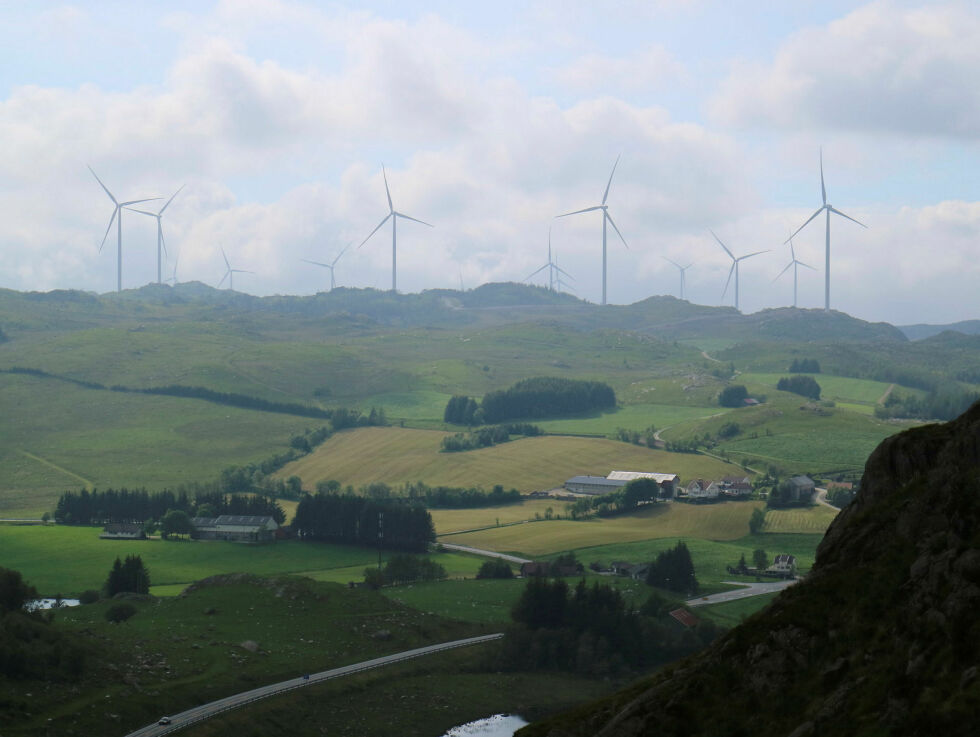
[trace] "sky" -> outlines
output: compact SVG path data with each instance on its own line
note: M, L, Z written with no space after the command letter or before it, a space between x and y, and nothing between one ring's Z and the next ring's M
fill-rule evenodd
M116 288L116 230L103 239L114 206L88 169L89 165L119 200L163 197L137 206L156 211L182 186L161 220L167 247L163 276L217 285L227 271L221 249L236 270L235 289L257 295L310 294L330 288L329 270L302 261L331 262L350 243L334 268L337 286L391 288L391 222L358 247L388 212L383 164L395 209L435 227L398 220L398 289L407 292L522 280L548 261L548 241L574 295L598 303L602 297L601 213L554 216L599 204L618 156L606 204L627 245L609 229L608 300L619 304L679 291L678 264L688 265L685 298L704 305L733 304L733 283L723 295L731 264L712 231L737 255L765 251L740 265L740 307L744 313L793 304L793 271L787 237L821 206L820 150L829 204L869 227L834 216L831 223L831 306L864 319L902 324L980 319L980 7L974 2L773 2L686 0L314 3L244 0L230 3L0 3L0 287L26 291L74 288L106 293ZM123 288L137 288L157 279L156 218L123 211ZM793 239L799 270L799 307L824 306L824 222L822 214Z

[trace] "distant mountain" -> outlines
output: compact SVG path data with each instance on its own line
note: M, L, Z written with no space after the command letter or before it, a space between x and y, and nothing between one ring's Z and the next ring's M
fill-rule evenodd
M842 735L874 735L975 734L980 712L980 496L980 402L954 422L916 428L886 439L868 460L858 497L835 520L818 550L816 562L807 579L783 592L772 604L703 651L614 696L520 731L519 737L602 737L751 735L755 737L822 737Z
M943 325L919 324L898 327L910 340L919 340L933 336L943 332L950 331L971 335L980 334L980 320L968 320L955 323Z

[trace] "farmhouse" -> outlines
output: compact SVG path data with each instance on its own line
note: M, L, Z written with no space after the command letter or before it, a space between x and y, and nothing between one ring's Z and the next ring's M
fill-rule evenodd
M146 540L146 535L143 526L138 524L120 523L112 523L106 525L99 539L128 540Z
M796 476L789 479L789 483L792 488L790 501L796 502L809 501L813 495L815 488L815 482L807 476Z
M702 479L697 479L689 484L686 489L686 497L692 500L703 501L709 501L716 500L719 496L721 492L721 486L715 482L707 482Z
M274 542L276 530L280 527L271 516L222 515L215 518L209 518L197 517L192 519L192 538L204 540L221 540L241 542Z
M661 486L661 496L664 498L672 498L676 495L678 487L680 486L680 478L677 474L650 472L620 471L612 471L607 477L607 479L614 480L622 480L626 482L640 478L645 478L652 479Z
M787 578L793 578L796 574L796 561L795 556L788 554L780 554L775 557L773 565L769 566L766 570L767 575L772 575Z
M725 476L720 483L722 494L728 497L735 498L744 498L750 496L753 490L751 481L748 477L734 476Z

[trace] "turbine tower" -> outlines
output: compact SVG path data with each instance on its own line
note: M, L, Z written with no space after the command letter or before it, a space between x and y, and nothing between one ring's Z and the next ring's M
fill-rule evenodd
M729 272L722 298L723 300L726 293L732 277L733 272L735 277L735 297L734 306L739 311L739 263L744 260L769 251L769 249L741 256L736 258L733 254L714 232L710 231L716 240L732 260L732 265Z
M346 245L329 264L303 259L301 261L326 268L330 270L330 292L335 288L335 266L336 264L344 253L352 244L352 242Z
M620 157L618 156L611 173L600 205L590 207L556 216L558 218L599 210L603 212L602 229L602 305L607 304L607 221L614 229L628 250L628 245L608 212L607 200L612 179Z
M172 276L166 280L170 284L175 287L178 283L177 276L177 267L179 260L179 254L176 254L173 269Z
M795 256L795 249L790 238L791 257L791 261L773 280L774 283L779 278L792 266L794 270L794 293L793 308L797 307L798 266L804 266L804 267L815 271L814 267L808 265L798 260Z
M158 235L157 250L158 284L163 283L162 274L162 252L166 251L165 243L162 228L162 216L164 212L174 199L184 187L182 184L161 209L158 213L154 213L129 207L131 211L137 212L148 216L155 217L157 221L157 237Z
M389 188L386 177L386 173L383 164L382 169L389 209L389 213L364 240L359 244L358 248L362 247L390 218L392 222L392 292L397 291L396 272L396 266L397 262L396 253L396 224L399 217L425 225L429 227L435 227L428 223L394 210Z
M121 293L122 252L121 223L121 210L125 207L143 202L162 199L158 197L140 199L131 201L119 202L95 173L91 166L88 166L89 170L112 201L114 205L114 210L109 222L104 236L99 248L100 254L112 226L114 220L117 224L117 291Z
M825 256L825 310L830 311L830 216L831 212L854 222L863 227L868 228L864 224L838 210L827 202L822 160L822 147L820 153L820 167L822 198L823 205L783 243L788 243L794 237L823 211L826 211L826 224L825 231L826 235Z
M561 274L572 278L568 273L563 271L552 258L551 229L549 225L548 244L548 259L547 263L540 267L523 280L526 282L548 267L549 289L555 292L556 277L560 279Z
M679 270L680 280L679 299L684 300L684 290L686 278L686 270L690 268L693 264L693 262L683 267L677 263L666 257L661 257L665 260L673 265Z
M216 288L220 288L222 283L224 283L225 279L228 279L229 285L228 289L233 291L233 273L244 273L253 274L256 272L238 269L234 269L231 267L223 248L221 250L227 269L226 273L218 284Z

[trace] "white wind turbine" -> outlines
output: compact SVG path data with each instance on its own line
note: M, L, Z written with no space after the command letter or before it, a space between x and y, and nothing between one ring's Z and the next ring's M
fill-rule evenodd
M162 228L162 216L164 212L185 185L181 185L161 209L156 213L145 211L130 207L126 207L132 211L156 218L157 222L157 255L158 277L158 283L163 283L162 274L162 252L166 251L165 243Z
M178 282L177 277L177 267L179 260L179 254L176 254L173 269L172 276L166 280L169 283L173 286L177 286Z
M773 280L774 283L779 278L792 266L794 270L794 293L793 308L797 307L798 266L803 266L806 268L816 271L813 267L806 264L798 260L795 255L795 249L791 239L790 239L789 243L791 250L791 261Z
M117 291L121 291L122 252L121 223L121 212L124 207L143 202L162 199L158 197L140 199L131 201L119 202L95 173L91 166L87 167L114 204L114 210L99 248L100 254L114 221L117 223Z
M603 212L602 247L602 305L607 304L607 230L606 223L610 223L628 250L629 247L624 238L608 212L607 200L612 179L620 157L618 156L611 173L600 205L590 207L556 216L558 218L599 210Z
M684 291L686 279L686 270L690 268L693 264L693 262L683 267L677 263L666 257L661 257L663 258L674 266L679 270L680 278L680 282L679 299L684 300Z
M358 248L362 247L390 218L392 222L392 291L397 291L396 274L396 224L399 217L425 225L429 227L435 227L428 223L394 210L389 188L386 177L386 173L383 164L382 167L383 175L389 207L389 213L363 241L359 244Z
M827 199L822 162L822 147L820 153L820 167L822 198L823 205L783 243L787 243L822 212L826 211L826 220L825 273L825 310L830 311L830 216L832 212L866 228L868 227L862 223L838 210L831 205L827 203Z
M561 274L572 278L569 274L560 268L552 257L551 228L549 225L548 244L548 259L547 263L540 267L523 280L526 282L545 269L549 269L548 275L549 281L549 289L554 292L557 278L560 279Z
M329 264L303 259L301 261L329 269L330 273L330 289L332 292L335 287L335 266L341 257L352 244L352 242L346 245Z
M737 311L739 308L739 263L744 260L770 251L769 249L744 255L736 258L734 255L712 230L710 231L716 240L732 260L732 265L729 272L722 298L727 294L727 290L730 283L733 272L735 277L735 298L734 305Z
M229 285L228 289L233 291L233 273L244 273L253 274L256 272L238 269L234 269L231 267L223 248L221 250L226 265L227 271L218 284L216 288L220 288L227 278Z

